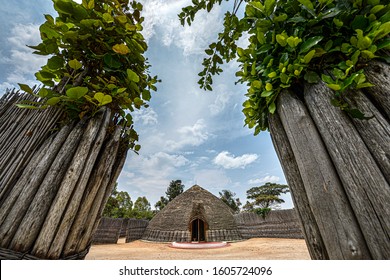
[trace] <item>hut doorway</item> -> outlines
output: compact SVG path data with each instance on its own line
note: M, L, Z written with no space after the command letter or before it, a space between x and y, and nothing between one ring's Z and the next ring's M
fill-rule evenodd
M206 241L206 233L205 233L207 225L202 219L197 218L192 221L190 226L191 230L191 240L194 242L199 242Z

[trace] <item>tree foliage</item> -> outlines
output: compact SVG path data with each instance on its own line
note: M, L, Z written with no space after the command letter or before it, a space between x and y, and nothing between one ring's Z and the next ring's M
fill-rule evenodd
M129 194L125 191L118 191L117 188L117 184L116 184L106 204L103 212L103 216L107 217L116 218L129 218L146 219L150 220L154 215L154 213L151 209L150 204L146 197L138 197L136 201L133 203Z
M181 180L172 180L169 185L165 193L166 195L166 197L161 196L159 201L155 204L155 208L159 211L160 211L171 201L176 197L182 193L183 193L184 189L185 186L183 185Z
M232 13L228 12L225 14L223 31L218 34L218 39L205 50L207 56L203 62L204 69L200 74L199 84L203 89L212 90L212 76L222 72L221 63L237 58L241 68L236 74L240 83L246 83L248 87L247 98L243 105L246 125L250 128L255 128L255 135L268 128L268 113L275 113L277 96L284 88L301 88L303 82L316 83L321 80L335 92L331 101L333 105L345 111L353 117L366 118L361 112L349 106L344 98L344 93L349 89L356 89L373 86L367 82L364 73L364 67L370 59L381 58L390 61L388 51L390 47L390 5L388 0L265 0L261 1L235 0ZM217 4L221 4L222 0L194 0L192 5L184 8L179 16L182 24L193 22L196 13L203 9L209 11ZM237 48L237 41L245 33L250 34L249 45L245 48ZM242 3L246 3L243 18L238 18L237 11Z
M101 106L108 106L112 111L116 124L122 124L129 136L129 148L139 151L140 146L135 144L139 137L133 128L133 120L130 112L146 106L151 97L151 90L156 90L157 77L151 77L148 70L150 66L144 56L147 45L141 33L144 18L141 17L142 5L136 1L122 0L83 0L81 5L72 0L52 0L58 15L55 19L50 15L45 15L46 20L40 27L41 43L30 47L35 50L35 54L51 56L41 70L34 75L45 86L40 89L38 95L42 100L37 104L18 104L24 108L45 108L51 106L61 106L71 120L94 114ZM20 84L21 89L32 94L34 93L28 85Z
M257 212L261 214L267 213L271 208L285 202L280 196L282 194L288 193L289 189L287 185L282 185L268 182L261 186L257 187L253 187L247 190L247 199L251 200L251 202L248 201L244 207L245 210L250 211Z
M154 214L155 213L151 210L151 206L149 202L145 196L141 197L138 197L136 201L134 202L132 218L142 219L146 219L150 220L153 218Z
M170 183L168 189L167 187L166 195L169 202L182 193L183 193L184 189L185 186L183 185L181 180L172 180Z
M123 191L118 191L117 188L117 184L116 184L108 200L104 210L103 212L103 216L114 218L128 218L132 216L132 211L133 203L130 196L127 192Z
M239 213L240 211L240 209L241 203L239 198L235 198L236 194L235 193L230 191L231 190L222 190L220 193L219 191L220 199L232 209L234 213Z

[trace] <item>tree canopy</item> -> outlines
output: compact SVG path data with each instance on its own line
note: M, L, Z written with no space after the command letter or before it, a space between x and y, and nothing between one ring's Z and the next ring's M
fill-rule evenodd
M117 191L117 183L108 200L103 212L103 216L114 218L125 218L150 219L154 216L154 212L151 209L150 204L146 197L138 197L137 200L133 203L129 194L125 191Z
M159 201L155 204L155 208L160 211L161 210L171 201L176 197L182 193L183 193L184 189L185 186L183 185L181 180L172 180L169 185L165 193L167 197L161 196Z
M282 185L268 182L261 186L257 187L253 187L247 190L247 199L251 200L251 202L247 202L243 209L250 211L261 213L267 212L272 208L280 204L285 202L280 196L280 195L288 193L289 189L287 185Z
M157 77L151 77L148 70L150 66L144 54L147 49L147 45L141 33L144 18L141 15L142 5L136 1L122 0L83 0L80 5L72 0L52 0L58 15L55 19L50 15L45 15L46 20L40 27L41 43L32 47L36 54L51 56L41 70L37 72L35 76L44 85L36 95L42 99L37 103L28 102L17 106L24 108L46 108L50 106L60 106L71 120L95 114L100 107L105 106L111 108L114 123L123 125L124 131L129 137L129 147L137 152L141 146L135 144L139 137L133 127L132 111L148 106L152 90L156 90ZM22 90L34 95L32 90L28 85L19 84Z
M240 211L240 209L241 203L239 198L235 198L236 194L233 192L229 190L222 190L222 192L219 192L220 198L223 202L227 204L233 211L235 213L239 213Z

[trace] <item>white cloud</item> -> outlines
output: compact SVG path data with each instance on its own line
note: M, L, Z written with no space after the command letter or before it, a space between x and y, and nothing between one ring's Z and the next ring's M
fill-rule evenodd
M177 135L174 136L175 140L169 140L165 143L168 150L173 151L179 150L185 147L190 146L198 146L204 143L211 135L206 131L207 127L205 123L204 119L199 119L194 125L190 126L183 126L177 130Z
M179 178L181 177L180 170L189 164L190 162L187 158L182 155L170 154L163 152L158 152L149 156L137 155L131 155L127 157L127 162L118 179L119 186L127 191L131 194L132 198L136 199L136 196L146 196L151 203L155 202L163 195L171 180Z
M29 86L40 83L34 79L34 74L39 70L42 65L46 64L47 57L33 54L33 50L26 45L35 45L39 43L40 39L39 25L29 24L15 24L10 32L11 36L7 40L11 47L10 53L10 57L4 57L4 53L0 59L3 64L8 64L8 66L11 71L7 72L6 81L0 85L0 89L17 87L17 83L23 83L31 85Z
M230 169L243 168L257 160L258 156L257 154L245 154L241 156L237 156L233 155L226 151L224 151L220 153L213 159L214 164L221 166L226 169Z
M155 173L158 169L158 173L162 175L168 175L177 168L185 165L189 162L188 159L181 155L176 155L170 154L163 152L159 152L148 156L137 156L133 162L132 162L130 170L136 168L140 172L144 174L151 175L151 172Z
M226 86L221 86L223 87L217 91L219 91L213 103L208 106L211 114L213 116L220 114L225 108L229 103L231 99L232 93L226 89Z
M268 175L262 178L256 179L252 179L248 181L248 184L253 185L260 185L268 182L275 183L279 181L281 179L277 176L272 175Z
M185 55L203 53L203 51L216 37L222 25L220 19L221 9L217 4L209 14L205 11L201 11L196 15L195 20L191 26L186 25L182 26L179 20L178 15L183 7L184 7L192 3L188 0L167 0L144 0L142 2L144 6L143 16L145 17L143 33L146 40L149 40L158 33L158 37L165 46L169 46L174 45L182 49Z
M227 188L232 182L230 178L227 175L224 170L210 169L200 169L195 171L193 184L197 184L206 188L210 191L212 189L217 189L222 190L223 188Z
M136 111L132 112L133 119L135 123L140 122L144 125L153 125L158 124L158 116L156 112L150 107L149 108Z

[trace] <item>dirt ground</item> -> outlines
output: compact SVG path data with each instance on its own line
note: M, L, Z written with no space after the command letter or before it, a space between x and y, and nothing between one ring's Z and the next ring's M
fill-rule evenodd
M155 243L140 241L140 240L125 244L124 239L120 239L117 244L101 245L93 245L85 260L198 260L205 260L209 259L218 260L289 260L311 260L304 239L257 238L247 240L233 243L226 247L209 249L185 249L171 248L167 243Z

